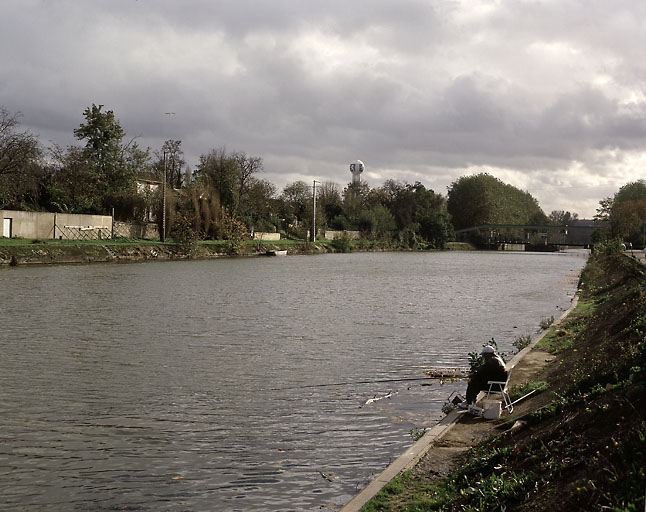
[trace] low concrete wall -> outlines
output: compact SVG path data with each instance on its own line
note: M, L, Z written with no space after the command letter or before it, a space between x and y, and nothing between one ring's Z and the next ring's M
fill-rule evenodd
M39 238L53 238L54 228L54 218L53 214L46 213L5 210L0 210L0 216L2 232L0 234L4 237Z
M324 234L326 240L333 240L342 237L344 234L355 240L360 238L360 231L335 231L329 230L325 232L325 236Z
M506 251L525 251L526 249L525 245L523 244L511 243L503 243L499 246L499 250Z
M30 212L7 210L0 210L0 235L4 237L16 237L34 239L70 238L74 239L103 238L110 238L112 230L112 217L108 216L38 212Z
M134 223L115 221L114 224L114 237L123 237L146 240L156 240L160 238L158 227L156 223Z
M54 215L54 220L55 226L53 238L74 239L92 239L111 238L112 230L112 216L91 215L55 213L57 214L42 214L45 215Z
M253 235L253 239L255 240L270 241L277 241L281 239L281 237L280 233L260 232L254 232Z

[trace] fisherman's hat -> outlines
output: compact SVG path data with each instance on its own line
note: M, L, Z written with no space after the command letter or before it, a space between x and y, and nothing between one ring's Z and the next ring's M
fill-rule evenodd
M487 354L491 354L495 353L495 349L492 346L488 345L482 348L481 355Z

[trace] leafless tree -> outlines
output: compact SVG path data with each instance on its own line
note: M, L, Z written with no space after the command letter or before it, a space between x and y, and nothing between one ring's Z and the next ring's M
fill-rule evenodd
M237 209L241 202L244 202L249 189L252 183L254 175L262 169L262 158L250 156L243 152L232 153L232 159L236 162L238 169L238 189L236 207L234 213L237 213Z
M186 164L183 152L181 148L182 141L169 139L165 141L162 148L163 152L166 156L166 178L169 184L174 188L181 188L184 176L183 175L183 168Z
M19 131L19 113L11 114L5 107L0 107L0 208L13 207L21 207L26 201L35 200L43 176L42 151L37 137L28 131Z

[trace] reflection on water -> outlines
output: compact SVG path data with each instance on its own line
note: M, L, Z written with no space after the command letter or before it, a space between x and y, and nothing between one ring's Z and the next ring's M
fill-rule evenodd
M425 366L466 366L466 356L493 336L504 352L513 353L511 344L517 336L534 333L541 319L557 315L569 305L585 255L580 253L540 254L456 253L364 253L358 254L117 265L0 268L0 288L3 294L0 371L2 406L0 410L0 506L4 510L315 510L343 505L411 443L410 429L432 425L440 418L443 399L464 383L424 386L418 381L351 384L346 383L419 377ZM391 397L366 404L367 399L392 393Z

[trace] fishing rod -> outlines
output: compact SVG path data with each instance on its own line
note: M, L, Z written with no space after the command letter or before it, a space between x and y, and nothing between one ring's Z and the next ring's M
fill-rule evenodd
M296 389L311 388L328 387L363 384L371 384L395 382L412 381L427 380L431 380L432 378L428 376L425 377L411 378L383 379L373 380L356 381L335 383L315 384L281 388L269 388L268 391L279 391Z

